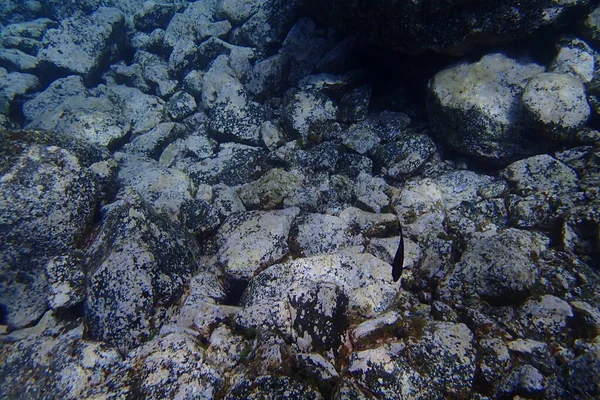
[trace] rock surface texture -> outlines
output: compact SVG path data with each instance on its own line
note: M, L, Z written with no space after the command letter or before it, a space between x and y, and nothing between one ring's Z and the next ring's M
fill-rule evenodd
M376 399L539 400L600 398L600 203L600 12L595 1L387 0L136 0L30 1L0 0L0 399Z

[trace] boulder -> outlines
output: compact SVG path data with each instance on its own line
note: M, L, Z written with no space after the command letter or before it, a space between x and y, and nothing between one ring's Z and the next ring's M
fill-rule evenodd
M362 244L364 240L362 236L354 234L355 230L345 221L339 217L321 214L306 214L297 218L290 234L290 241L293 252L304 256L308 256L323 253L334 253L340 251L346 247L358 246Z
M126 191L121 199L107 207L93 243L86 252L87 296L84 313L89 337L111 343L125 353L147 341L160 329L168 312L172 312L184 291L187 281L199 268L199 250L196 243L177 227L160 216L134 191Z
M528 136L524 118L521 111L521 97L526 86L530 79L544 71L544 67L531 63L525 64L498 53L484 56L480 61L473 63L462 62L439 72L430 81L428 87L428 110L433 135L459 152L496 165L504 165L543 150L543 143Z
M538 266L535 260L548 246L549 240L539 233L532 233L515 229L506 229L493 236L477 241L463 254L461 259L440 284L439 291L440 299L448 303L468 303L478 298L493 302L511 303L520 302L528 296L538 279Z
M124 15L117 8L101 8L88 16L72 17L62 22L58 28L48 30L43 38L44 48L39 54L41 68L49 69L53 74L79 74L87 81L92 81L109 62L115 59L124 48L126 37L126 25Z
M572 75L557 73L543 73L532 78L524 89L522 96L522 102L534 124L542 127L544 135L552 140L563 141L573 140L573 134L584 125L590 116L591 111L587 101L585 89L583 83Z
M53 308L68 307L81 301L82 281L76 277L81 274L82 265L72 258L73 263L60 270L58 257L69 258L82 244L93 223L94 215L103 195L105 181L96 174L93 166L110 159L108 152L93 146L87 146L73 139L65 140L54 134L31 131L18 131L9 133L0 133L0 152L4 161L0 166L2 177L0 181L0 215L3 222L0 231L0 268L4 277L0 290L0 302L4 311L3 321L12 329L27 326L39 319L47 309L47 300ZM59 278L64 272L74 279ZM114 171L107 177L110 181L115 178ZM71 290L60 285L70 286Z
M206 399L214 398L216 394L225 386L222 376L209 362L205 350L201 348L195 337L184 333L173 333L158 338L136 349L130 356L131 367L130 372L133 377L131 391L148 399L181 398L196 397Z
M219 249L217 256L218 260L223 266L226 273L231 279L248 281L254 276L255 272L281 261L289 252L287 241L292 222L299 212L298 208L289 208L279 211L271 211L267 212L253 211L233 215L227 218L219 230L216 241Z

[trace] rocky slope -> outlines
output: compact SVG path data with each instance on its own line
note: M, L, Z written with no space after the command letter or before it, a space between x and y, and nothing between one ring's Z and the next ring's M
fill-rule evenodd
M357 399L586 399L600 397L600 154L598 70L600 8L571 21L548 60L493 48L481 56L456 59L438 69L414 97L396 83L418 80L424 76L391 77L385 91L360 56L369 45L308 19L301 1L256 0L148 1L22 2L0 1L0 294L0 398ZM392 278L392 265L402 234L404 241L404 263L399 283ZM503 40L513 39L515 31L491 24ZM571 3L557 6L552 18L561 16ZM467 29L462 20L452 21L458 29ZM533 20L521 34L540 25Z

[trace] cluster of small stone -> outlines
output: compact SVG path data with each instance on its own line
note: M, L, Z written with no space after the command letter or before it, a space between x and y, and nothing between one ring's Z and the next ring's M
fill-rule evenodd
M2 1L4 17L26 16L1 28L0 61L0 323L0 398L402 399L600 398L600 135L589 121L598 116L599 7L582 22L581 37L561 37L555 59L545 66L495 53L453 65L434 75L427 88L428 121L418 121L401 110L369 111L373 87L352 57L358 42L299 15L301 1L256 0L146 1L123 0L101 8L87 0L75 14L64 2L22 2ZM403 226L405 257L400 285L392 280L391 266ZM496 172L475 172L464 162L444 158L448 148L485 163ZM43 10L53 17L36 19Z

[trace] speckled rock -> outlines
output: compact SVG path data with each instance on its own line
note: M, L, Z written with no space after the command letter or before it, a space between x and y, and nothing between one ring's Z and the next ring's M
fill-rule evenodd
M256 271L281 261L289 252L287 241L291 225L294 219L299 212L299 208L290 208L279 211L260 212L256 211L232 215L223 223L217 235L218 259L223 266L226 272L232 279L245 280L251 279Z
M199 345L194 337L184 333L173 333L163 337L157 338L132 352L128 360L132 366L130 371L132 375L132 391L148 399L185 398L212 399L224 386L223 379L217 371L208 361L205 352Z
M218 143L208 137L208 135L200 130L184 137L172 141L165 147L160 155L159 162L162 166L168 167L181 166L185 167L190 161L199 161L213 156ZM135 140L130 143L135 143ZM161 123L158 127L162 125Z
M85 298L85 276L82 267L82 262L81 258L74 255L64 255L55 257L48 261L45 267L46 278L48 283L48 305L50 309L54 310L72 307L83 302Z
M476 63L462 63L446 69L438 73L430 80L428 88L428 109L433 133L441 140L460 152L494 164L505 164L535 153L540 147L540 143L527 137L519 106L522 93L529 80L534 76L544 72L544 68L536 64L522 64L501 54L489 54Z
M549 72L552 72L572 75L587 85L594 79L595 67L597 55L585 42L574 37L567 36L558 41L557 46L559 49L558 53L552 62L549 68Z
M213 184L222 183L232 186L244 184L256 179L260 177L267 169L264 159L265 157L265 151L261 148L235 143L224 143L218 146L216 154L209 158L199 160L192 158L187 158L179 162L175 163L175 167L186 172L195 184Z
M284 102L283 121L285 127L292 133L299 136L307 142L310 131L312 125L336 119L337 107L327 95L320 91L304 91L296 89L291 89L285 96Z
M363 210L377 213L381 212L390 206L389 187L383 178L370 176L370 175L363 173L357 177L356 182L355 194L357 198L356 206Z
M297 218L290 234L290 241L293 252L304 256L308 256L321 253L334 253L339 251L345 247L357 246L362 244L364 240L361 234L357 235L350 225L345 221L339 217L328 215L327 214L305 214Z
M85 304L85 315L90 337L111 343L126 352L148 340L161 326L167 313L181 297L187 281L198 268L199 252L197 245L181 231L159 216L134 192L126 192L122 198L108 207L95 239L86 254L87 284L87 300Z
M570 304L574 314L573 324L577 332L584 337L592 338L596 336L600 335L600 312L597 307L594 307L587 302L577 301L572 301Z
M166 120L166 113L164 101L158 97L142 93L139 89L120 85L108 86L100 85L97 90L108 98L121 109L121 119L126 123L130 125L132 134L140 134L148 131L160 123Z
M178 81L171 78L167 62L157 55L141 50L137 50L134 56L134 63L140 66L142 70L143 76L156 95L164 99L173 94L179 85Z
M600 342L596 339L583 354L573 360L568 366L568 377L567 384L569 388L569 394L575 399L581 399L592 398L600 396Z
M365 236L370 237L384 237L397 235L399 231L399 225L397 217L392 213L383 214L369 213L354 207L348 207L340 213L339 217L350 225L354 229L360 232Z
M203 78L202 105L209 115L209 127L216 135L223 135L245 143L256 144L260 143L260 127L263 121L262 109L260 105L250 100L243 86L239 81L234 70L229 64L229 59L225 56L220 56L214 62Z
M501 339L495 338L483 339L479 341L478 353L481 360L479 364L479 376L481 376L485 382L491 385L497 384L508 371L511 365L511 355L506 345Z
M441 283L439 289L440 300L452 303L467 303L476 298L480 298L493 302L513 302L518 301L526 297L537 281L538 277L538 266L534 258L543 252L548 245L549 240L539 233L531 233L514 229L506 229L493 236L475 242L462 256L461 261L457 263L449 274Z
M176 12L182 11L183 4L179 3L171 3L159 1L160 2L152 1L145 1L141 9L136 12L133 16L133 20L136 30L141 31L151 31L157 28L167 28L168 23Z
M243 378L233 386L225 396L225 400L243 400L247 399L266 400L275 398L283 400L291 399L306 400L322 400L323 398L317 389L303 382L294 380L288 377L260 376L254 380Z
M26 126L30 129L40 129L53 131L104 146L113 147L125 137L129 130L129 125L121 120L122 110L108 99L95 97L74 96L70 97L48 109ZM93 125L89 123L91 117L94 121Z
M126 187L134 189L159 213L176 222L181 206L184 201L192 199L192 184L189 178L182 172L176 169L162 167L155 161L148 158L120 153L115 153L115 157L121 166L118 177L120 183Z
M593 43L597 47L600 42L600 6L593 9L587 16L583 22L581 29L582 35Z
M125 16L116 8L100 8L91 15L71 18L62 22L58 28L48 30L44 36L44 48L39 55L42 68L47 68L60 73L68 73L81 75L86 80L92 79L104 66L117 56L119 51L123 48L126 37L125 26Z
M541 372L531 365L526 364L516 368L509 374L505 378L500 384L496 394L498 396L507 396L518 395L533 396L542 394L546 388L546 379Z
M570 140L574 132L585 124L590 115L591 111L587 101L585 88L582 82L571 75L558 73L543 73L535 76L529 81L522 94L522 103L535 124L541 126L546 137L552 140Z
M197 105L195 100L193 96L186 92L185 91L175 92L167 104L167 110L172 119L177 121L185 118L191 115L196 111Z
M542 340L553 337L559 337L567 325L567 320L573 316L573 311L569 304L563 300L551 295L544 295L537 299L530 299L523 305L519 311L519 318L524 330L530 334L532 338Z
M339 356L344 339L344 332L348 324L346 312L348 304L348 299L342 290L335 284L318 282L306 287L299 287L289 292L287 299L289 305L290 315L291 337L301 352L317 352L325 355L332 363Z
M104 344L82 340L84 328L82 323L61 323L55 314L47 313L35 327L22 331L22 335L16 339L4 341L0 347L0 373L3 377L0 387L0 396L4 398L18 398L25 395L29 398L42 399L50 393L66 398L79 398L88 397L93 387L101 388L108 394L108 388L104 386L106 377L112 374L125 374L125 369L121 364L122 359L117 350Z
M374 316L390 307L398 290L397 284L393 282L390 265L368 254L350 253L313 256L273 265L262 272L252 279L241 300L242 309L236 317L236 321L246 327L254 327L267 326L273 329L289 326L291 319L288 295L303 287L309 287L318 282L336 284L349 300L347 312L349 316Z
M0 67L4 67L14 71L34 73L38 70L40 66L39 60L37 57L28 54L18 49L8 48L0 48Z
M473 335L466 325L443 322L430 322L423 329L421 337L410 339L410 344L407 349L408 360L419 360L414 366L421 374L430 378L431 383L447 396L453 396L465 398L470 394L474 382L476 366L475 361L476 354L473 345Z
M393 399L416 398L430 399L443 398L442 394L435 389L430 379L420 374L405 362L399 354L405 350L403 343L384 345L377 348L351 353L349 361L348 372L358 382L379 398Z
M4 322L11 328L25 327L39 319L46 310L47 279L44 271L48 262L55 256L67 256L76 249L79 242L91 227L95 210L100 201L102 186L89 165L110 157L93 146L86 153L82 144L78 142L64 148L55 146L61 144L56 135L25 131L0 134L0 153L5 161L1 164L0 195L0 213L3 224L0 234L0 268L5 278L0 288L0 298L4 311ZM51 274L51 286L55 288L56 282Z
M303 185L305 178L303 174L296 170L288 171L278 168L274 168L266 173L258 180L242 186L238 191L241 200L248 209L261 209L266 210L278 208L285 204L286 200L296 192L300 190Z
M511 220L521 227L546 226L551 226L572 209L574 205L581 201L582 195L579 188L579 181L576 172L563 163L548 155L539 155L515 162L502 171L502 175L508 180L513 194L509 197L508 208Z
M234 37L234 41L255 47L266 48L280 42L287 32L289 28L297 18L302 4L299 0L284 1L278 0L261 1L262 7L247 20L239 29ZM240 0L235 3L239 4Z

